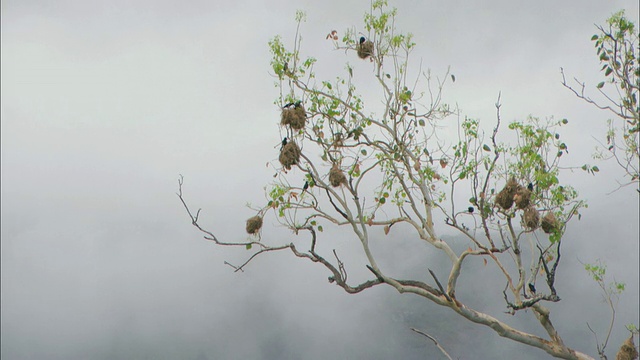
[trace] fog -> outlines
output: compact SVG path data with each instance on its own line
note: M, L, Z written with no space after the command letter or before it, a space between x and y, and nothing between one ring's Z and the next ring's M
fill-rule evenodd
M264 202L264 186L272 181L273 172L264 165L277 158L279 109L272 104L277 94L270 71L267 41L279 33L291 44L296 8L307 11L307 22L302 25L303 51L324 61L317 64L318 73L332 79L348 60L364 75L368 70L354 55L333 50L326 33L360 25L368 6L334 1L233 2L211 1L53 1L2 1L1 96L1 327L0 356L4 359L390 359L443 359L429 340L409 330L412 326L434 335L455 359L546 359L548 354L498 337L492 330L464 320L450 310L382 286L351 296L326 280L330 274L321 266L283 252L259 256L241 273L224 264L241 264L251 252L213 246L193 227L176 195L179 174L185 177L184 195L194 209L201 208L200 223L223 240L245 240L244 221L255 213L244 205ZM599 83L598 62L590 38L610 14L624 7L631 18L638 13L638 1L494 2L483 4L397 0L399 29L415 33L417 48L413 56L439 76L450 66L457 79L444 93L464 113L488 122L495 121L495 102L500 92L505 122L533 116L570 119L563 136L569 146L568 165L596 164L602 169L596 177L578 171L566 177L589 202L580 221L573 221L566 232L557 282L561 303L550 304L554 324L568 345L596 357L595 342L586 322L603 335L610 316L596 283L589 278L581 263L603 260L611 277L628 285L618 304L617 321L610 342L611 354L628 335L623 325L639 322L639 196L631 186L617 189L625 174L612 162L597 162L590 157L611 115L585 104L561 86L560 68L591 85ZM446 262L404 228L394 227L389 236L375 233L371 246L392 273L430 282L426 268L444 272ZM468 263L460 280L460 298L519 329L545 336L530 311L508 316L499 284L496 298L475 295L498 286L489 281L496 270L477 262ZM321 245L357 259L355 238L344 232L328 232ZM267 216L262 238L302 241ZM351 282L371 277L365 268L347 265ZM467 248L463 240L449 237L455 248Z

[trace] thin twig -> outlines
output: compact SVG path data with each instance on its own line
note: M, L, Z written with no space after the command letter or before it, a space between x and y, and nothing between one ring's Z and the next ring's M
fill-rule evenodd
M434 337L426 333L412 327L411 330L428 338L432 341L433 341L437 348L450 360L452 360L452 358L447 352L438 342Z

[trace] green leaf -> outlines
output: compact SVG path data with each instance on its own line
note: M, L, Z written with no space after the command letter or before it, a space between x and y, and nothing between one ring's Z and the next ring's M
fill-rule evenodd
M594 41L598 39L598 35L596 34L597 35L593 35L591 39L591 41Z
M366 156L367 154L367 153L366 149L362 149L361 152L362 155Z
M418 122L420 126L425 126L425 122L424 119L420 119Z
M323 232L323 227L322 226L318 226L318 230L319 232Z
M598 89L600 89L604 86L605 82L603 81L604 82L600 82L597 86Z
M245 246L247 250L250 250L252 248L252 244L246 244L246 246Z
M484 144L483 146L483 150L487 151L491 151L490 147L488 145Z
M605 76L609 76L611 74L613 70L612 68L608 67L606 71L605 72Z
M597 166L593 166L591 170L594 172L599 172L599 168Z

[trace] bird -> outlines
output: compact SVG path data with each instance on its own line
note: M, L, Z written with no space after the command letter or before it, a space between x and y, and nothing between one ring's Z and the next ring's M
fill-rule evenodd
M363 35L361 38L360 36L359 43L362 44L366 41L366 39Z
M309 187L309 185L308 181L305 181L304 185L303 186L303 194Z
M529 191L533 191L534 187L534 186L532 182L530 182L527 187Z
M529 283L528 286L530 291L534 294L536 293L536 289L533 283Z
M284 137L281 143L281 149L280 147L281 152L284 147L285 146L287 145L288 141L287 137Z
M288 108L292 106L295 108L299 108L301 106L302 102L303 101L298 101L294 102L290 102L284 105L283 107L284 109Z
M474 212L474 208L475 207L472 206L468 207L468 211L469 213L473 213Z

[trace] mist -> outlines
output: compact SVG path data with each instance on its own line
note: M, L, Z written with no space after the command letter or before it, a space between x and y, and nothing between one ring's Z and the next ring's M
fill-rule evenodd
M429 340L409 330L412 326L434 335L455 359L497 358L548 359L545 352L500 338L490 329L469 323L448 309L381 285L352 296L328 281L329 273L322 267L283 252L259 256L240 273L224 263L244 263L251 251L214 246L195 229L176 195L179 175L185 176L184 195L192 209L201 208L200 223L221 239L243 241L245 220L255 214L246 203L261 204L273 174L265 164L277 160L279 110L272 102L278 96L270 71L267 41L280 33L289 44L295 31L294 10L306 10L303 52L319 58L318 75L332 79L348 60L361 75L369 69L353 55L333 50L326 33L360 25L368 5L304 1L282 3L195 1L75 2L2 1L1 68L1 283L0 356L4 359L390 359L444 359ZM610 14L624 7L631 18L639 12L637 1L516 3L501 0L484 5L402 0L390 3L398 8L398 28L415 33L415 59L440 76L450 67L457 79L444 93L467 114L493 124L496 99L500 93L505 122L532 116L570 119L563 136L569 147L568 164L593 163L601 168L597 176L576 172L566 175L589 204L580 221L572 221L563 240L563 256L556 282L561 302L549 305L555 326L569 346L597 357L594 337L587 325L604 335L610 317L602 294L581 263L606 262L609 275L627 286L617 306L617 321L610 342L611 355L628 335L623 325L639 322L639 197L633 187L618 188L624 174L614 163L593 161L591 155L611 115L585 104L561 86L560 68L591 85L599 83L598 62L590 38ZM394 226L389 235L373 233L372 248L391 275L432 282L427 268L444 275L446 261L404 228ZM517 328L544 336L530 311L507 315L501 285L490 282L496 270L473 260L465 265L458 292L459 298ZM329 230L319 245L344 255L351 282L371 278L358 252L357 240L349 233ZM267 216L262 236L289 242L303 242ZM446 240L459 249L467 248L464 240L450 235ZM497 298L476 296L492 289Z

